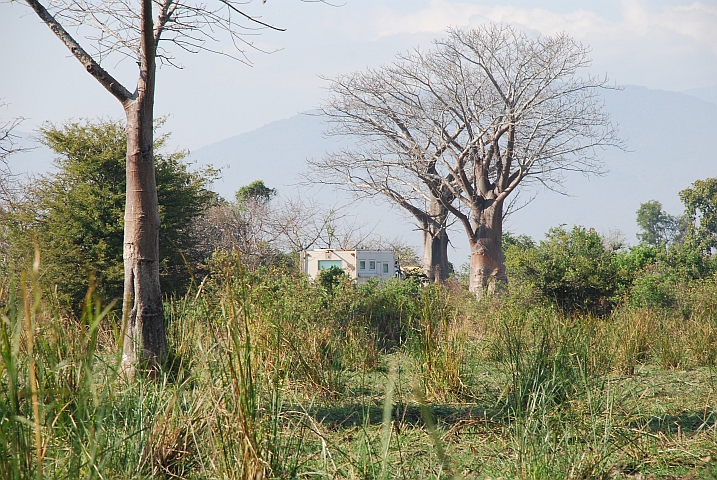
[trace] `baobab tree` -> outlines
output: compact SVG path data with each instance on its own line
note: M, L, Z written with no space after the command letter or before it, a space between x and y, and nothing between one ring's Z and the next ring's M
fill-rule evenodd
M507 206L521 188L536 182L548 188L562 190L566 171L601 174L600 148L622 145L599 96L599 88L609 88L607 79L578 74L590 65L587 48L565 34L532 37L508 25L487 25L471 31L449 30L446 37L435 41L433 50L426 52L419 49L400 55L389 65L336 78L331 86L327 112L336 132L354 135L361 139L354 149L331 156L329 160L344 160L335 169L345 173L345 183L353 187L370 188L389 196L393 189L425 191L425 197L437 200L464 228L470 248L470 289L478 296L507 284L502 247L502 225ZM328 160L320 167L332 168ZM363 172L357 183L355 172Z
M192 53L207 51L227 54L211 47L220 40L220 34L226 34L237 48L236 59L246 61L242 46L250 46L242 37L251 29L255 34L257 28L275 28L244 12L247 1L221 0L206 2L187 0L59 0L42 4L40 0L25 0L28 4L82 65L122 106L126 119L127 144L125 225L124 230L124 289L123 314L124 324L123 369L132 374L138 361L143 359L152 370L163 362L167 351L159 276L159 219L153 152L153 116L157 64L176 65L171 46ZM132 90L126 87L100 64L112 54L124 55L138 64L138 81ZM94 48L94 55L89 54L69 32L70 28L82 33Z

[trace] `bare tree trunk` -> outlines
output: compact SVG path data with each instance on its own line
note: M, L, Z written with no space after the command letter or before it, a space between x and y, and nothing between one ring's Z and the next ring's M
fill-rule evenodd
M470 265L470 277L469 290L475 293L478 300L486 293L491 295L499 293L507 288L508 282L502 249L502 204L494 204L494 205L475 214L473 222L474 235L469 240L471 254Z
M123 350L123 369L132 368L137 365L137 354L153 368L165 360L167 350L159 276L159 229L160 225L153 153L152 117L150 108L142 108L140 101L135 101L126 108L127 120L127 132L126 199L124 241L124 265L125 271L124 298L125 336Z
M449 272L447 250L449 241L446 229L446 221L448 214L447 209L440 203L434 199L431 203L425 217L420 219L423 236L423 269L431 283L443 283L448 277Z
M435 236L430 232L424 229L423 234L423 241L424 245L422 266L431 283L443 283L448 277L448 260L447 255L448 237L444 229Z
M153 151L153 114L155 79L154 47L151 35L151 23L145 26L143 40L143 54L136 99L125 103L127 144L125 225L124 232L124 264L125 272L123 313L125 332L123 350L123 370L132 375L138 363L143 364L152 371L166 359L167 349L159 275L159 233L160 223ZM145 0L143 18L144 22L151 22L151 4Z

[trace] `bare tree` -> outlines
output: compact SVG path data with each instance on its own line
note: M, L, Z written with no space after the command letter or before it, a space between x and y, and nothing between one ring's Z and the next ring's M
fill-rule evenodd
M12 132L15 127L23 120L21 119L14 119L7 121L0 121L0 273L5 274L4 267L9 262L7 234L6 216L13 206L19 194L14 177L8 163L7 157L14 153L25 150L15 143L16 137ZM0 107L5 106L1 102Z
M8 121L0 122L0 162L3 166L7 167L7 157L11 154L23 150L15 142L16 136L11 132L23 119L14 119Z
M256 34L260 28L275 28L244 12L248 1L218 0L207 3L189 0L62 0L49 2L47 7L38 0L25 0L28 4L97 81L121 103L126 116L127 144L127 180L124 240L125 277L123 314L124 324L123 366L130 374L141 357L152 369L165 358L167 350L159 279L158 248L159 217L153 155L153 112L157 63L176 64L169 47L173 46L191 53L207 51L228 55L213 46L223 33L234 43L237 53L231 57L247 62L243 49L252 45L244 40L246 34ZM123 55L138 63L138 77L136 85L132 91L123 85L100 64L108 57L115 54ZM93 43L94 55L89 54L67 30L73 28Z
M365 242L370 233L366 233L364 227L344 212L344 207L335 205L327 207L310 198L298 196L272 198L277 191L268 188L269 195L244 197L240 193L247 187L243 187L237 194L237 202L222 201L206 210L203 216L195 222L193 229L200 245L198 252L204 259L209 257L217 250L229 251L235 250L241 253L243 262L251 267L271 264L282 254L297 255L306 250L317 247L349 249L357 248Z
M421 159L439 156L443 147L435 145L429 138L413 138L410 143L405 140L406 133L420 136L416 123L401 104L412 101L405 96L410 94L402 79L389 70L371 70L365 74L357 73L340 76L331 81L329 98L321 110L329 120L328 135L351 135L359 140L355 148L327 154L323 159L309 159L309 164L313 171L312 180L319 177L322 182L344 188L361 197L380 196L408 211L414 218L423 238L423 268L431 282L441 282L447 279L449 271L447 251L449 243L447 231L449 218L445 204L453 201L453 193L441 185L441 180L436 178L436 162L426 162ZM399 111L407 115L399 117ZM439 201L439 195L446 197Z
M347 174L344 181L356 188L370 188L391 197L393 190L423 192L427 203L433 197L464 226L471 252L470 289L478 296L507 283L502 248L502 224L511 194L534 182L560 191L567 171L601 174L600 147L623 146L599 96L599 88L608 88L607 78L579 77L578 72L590 65L587 49L566 35L532 37L507 25L488 25L472 31L449 30L447 38L436 41L433 51L416 50L379 69L339 77L333 82L327 112L338 133L357 135L363 140L356 149L330 157L344 162L333 170Z
M270 221L272 229L284 250L297 252L301 252L312 248L319 244L324 245L327 241L331 227L345 216L340 207L335 206L327 208L310 198L303 198L299 195L279 199L273 210Z
M276 244L276 235L271 228L270 209L269 205L253 201L238 203L232 203L223 201L208 208L194 223L192 230L198 244L196 260L200 262L210 257L216 250L228 252L236 251L241 254L242 262L251 268L271 264L278 251Z

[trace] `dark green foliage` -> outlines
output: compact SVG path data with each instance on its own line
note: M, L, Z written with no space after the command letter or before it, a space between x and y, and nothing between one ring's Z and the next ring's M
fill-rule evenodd
M96 277L98 293L108 299L121 297L123 286L123 235L125 192L126 140L124 126L116 121L96 121L82 123L72 122L62 126L46 125L40 131L44 143L59 155L55 159L56 173L47 175L28 185L26 198L3 223L10 226L15 270L23 268L22 259L28 264L32 258L32 238L36 239L42 253L41 284L48 290L56 290L62 300L72 305L79 305L88 287L88 280L93 273ZM192 172L182 160L184 153L163 154L158 152L155 156L160 216L160 270L163 291L172 293L182 289L191 278L185 260L190 258L194 240L188 233L193 220L216 196L206 188L217 174L211 169ZM164 138L160 138L154 148L161 148Z
M662 210L662 206L660 202L654 200L641 204L637 212L637 223L642 232L637 234L637 237L640 242L655 247L664 247L669 244L682 241L688 227L686 218L681 216L673 216L668 214Z
M635 270L632 277L628 277L632 283L628 299L632 305L643 307L658 308L665 308L677 305L677 292L683 290L691 282L702 279L708 278L717 271L717 261L712 257L705 255L696 248L694 243L688 240L684 243L671 245L666 252L660 251L655 254L653 259L640 270Z
M502 239L502 245L504 252L509 249L513 252L530 250L536 247L534 240L530 237L526 235L521 235L515 236L509 232L504 232Z
M691 187L680 192L680 198L685 206L685 216L673 217L662 211L659 202L653 201L642 204L638 213L638 224L643 230L643 234L638 236L646 245L640 245L630 250L629 254L619 253L618 260L624 283L630 287L628 298L629 303L635 306L653 308L679 308L687 316L686 306L681 304L676 292L683 291L688 284L696 280L708 278L717 270L717 261L711 250L717 246L717 178L696 181Z
M506 262L508 273L532 284L546 297L556 302L560 307L569 311L586 309L595 310L607 310L610 305L610 298L618 291L619 279L617 265L615 261L615 252L606 248L600 235L595 231L576 226L570 232L561 227L551 228L545 239L536 247L529 238L520 238L510 240L506 249Z
M236 200L240 203L250 201L254 201L260 203L268 202L277 193L276 189L267 187L262 180L256 180L248 185L241 187L236 193Z
M346 281L348 278L347 274L339 267L334 265L327 269L319 272L317 280L327 293L331 295L334 293L334 289Z
M710 178L696 181L691 187L681 191L679 195L685 207L685 214L690 220L688 240L693 247L702 253L710 255L713 249L717 249L717 178Z

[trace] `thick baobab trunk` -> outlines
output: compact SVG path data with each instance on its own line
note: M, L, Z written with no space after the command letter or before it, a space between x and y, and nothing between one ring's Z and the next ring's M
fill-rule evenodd
M151 102L142 102L144 96L140 95L138 99L126 106L127 126L126 203L124 237L124 266L125 270L124 301L125 334L123 349L123 369L132 373L139 362L144 363L151 371L164 361L167 351L159 273L159 230L160 224L153 152L153 131Z
M431 203L425 217L421 219L421 228L423 235L423 253L422 266L431 283L443 283L448 277L449 273L447 251L449 241L446 229L446 221L448 214L447 210L438 201L434 199Z
M423 255L423 269L431 283L443 283L448 277L449 272L447 255L448 237L445 229L442 229L435 235L428 231L423 230L423 242L424 246Z
M481 298L485 293L490 294L499 293L506 288L508 282L502 249L502 212L501 205L496 205L480 212L474 216L474 235L469 241L471 254L470 261L470 277L469 290L475 293L477 298Z

